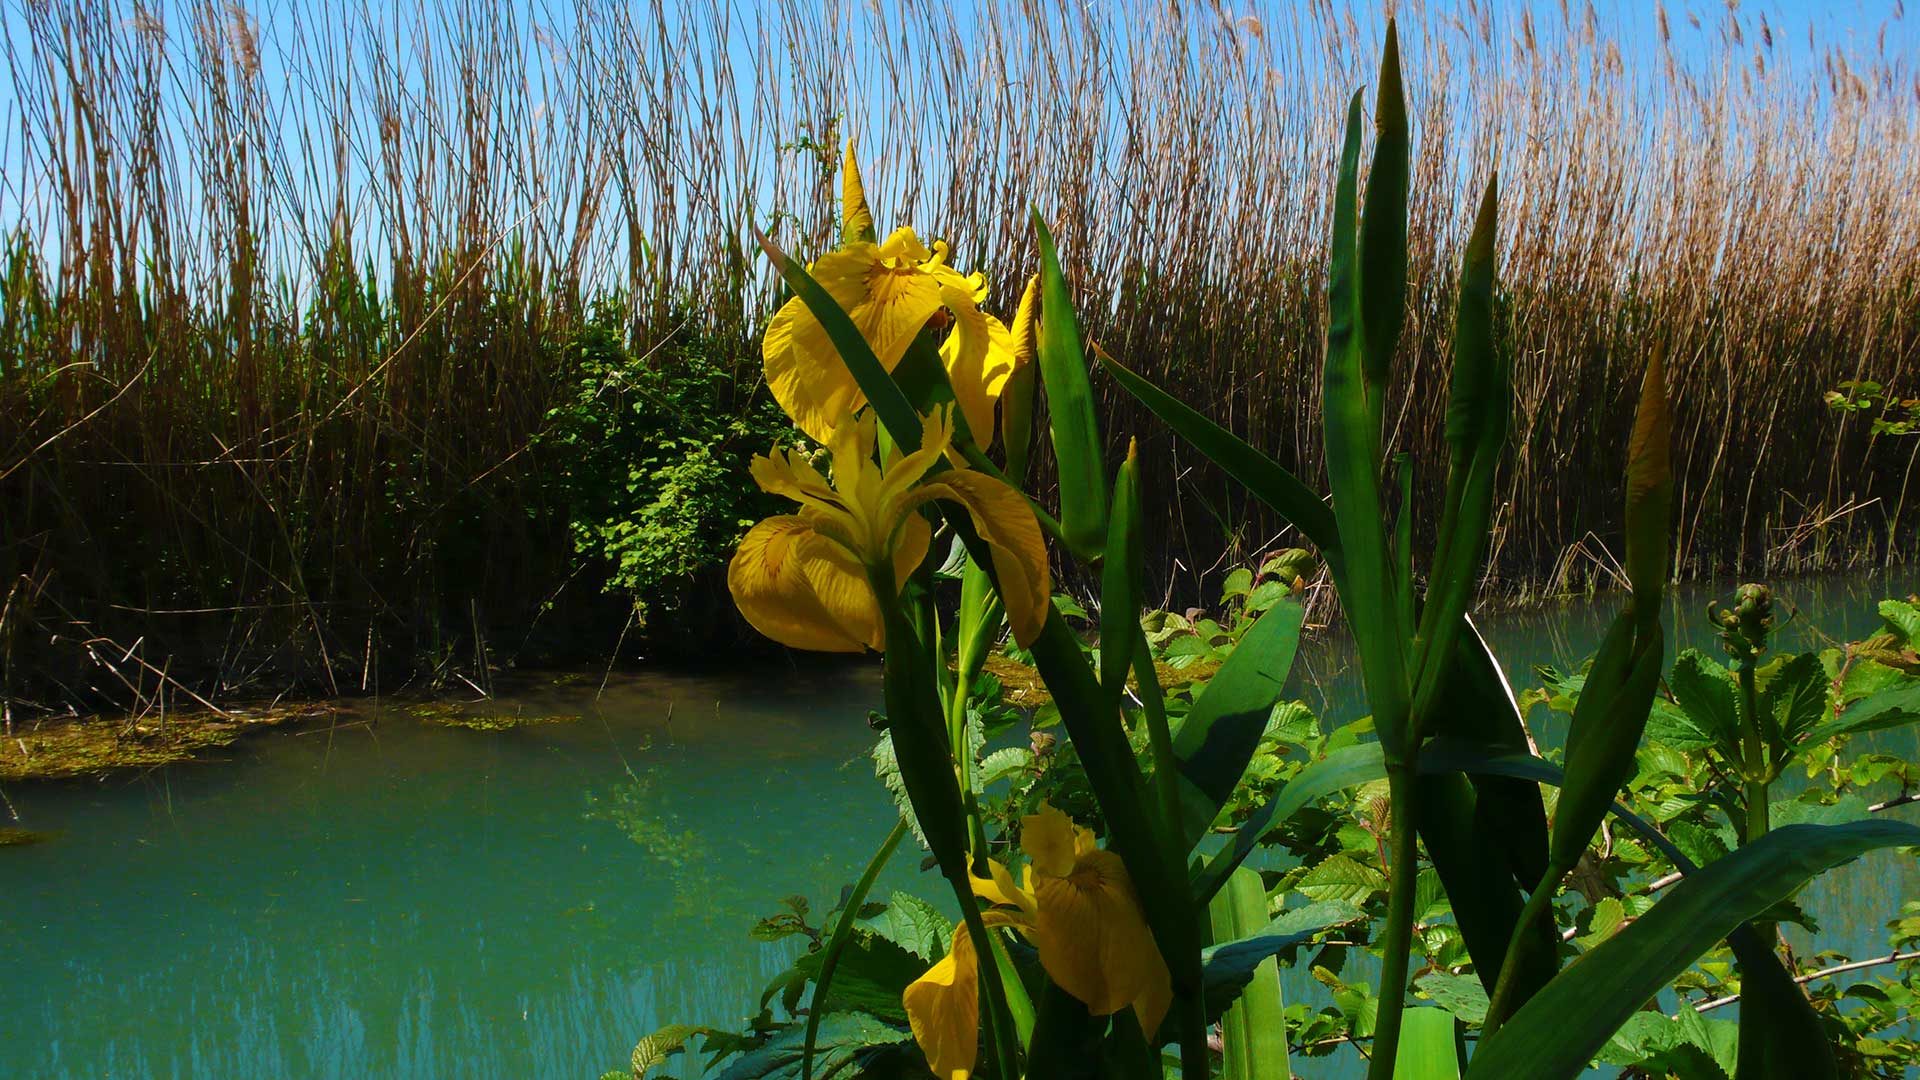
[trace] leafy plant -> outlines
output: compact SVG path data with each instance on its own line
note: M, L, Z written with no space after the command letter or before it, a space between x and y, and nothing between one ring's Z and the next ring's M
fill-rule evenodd
M790 439L790 426L775 404L736 382L735 365L689 312L679 322L686 330L637 356L629 342L630 316L623 301L600 301L567 350L572 394L550 410L539 441L561 461L554 477L564 495L570 537L577 553L605 563L604 588L632 596L638 607L672 610L694 591L713 589L716 569L767 504L747 479L747 460L776 439Z

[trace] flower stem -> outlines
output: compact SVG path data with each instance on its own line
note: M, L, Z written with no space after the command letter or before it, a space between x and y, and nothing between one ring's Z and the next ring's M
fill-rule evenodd
M902 608L891 564L876 561L865 569L885 623L887 652L884 673L889 729L907 794L942 873L953 890L969 934L986 961L978 965L987 1040L1002 1080L1017 1078L1017 1040L1010 1028L1006 992L970 881L967 836L961 797L939 694L938 654L930 653Z
M1753 656L1750 652L1736 662L1735 668L1745 714L1748 722L1743 733L1745 757L1742 769L1745 783L1746 811L1744 843L1751 844L1764 837L1770 829L1769 788L1770 784L1767 742L1758 712L1759 706Z
M1392 1080L1395 1068L1410 961L1417 866L1417 838L1414 805L1415 770L1411 760L1388 766L1391 855L1388 916L1384 937L1379 1005L1367 1080Z
M1184 827L1178 792L1177 765L1161 689L1150 648L1143 634L1135 638L1133 667L1138 683L1154 761L1153 788L1159 811L1159 841L1169 865L1179 866L1185 863ZM1211 1070L1211 1052L1208 1046L1204 999L1197 984L1177 1000L1182 1077L1208 1077ZM1191 958L1178 958L1175 962L1187 965L1188 982L1196 982L1199 973ZM1189 890L1184 898L1189 907L1195 906Z

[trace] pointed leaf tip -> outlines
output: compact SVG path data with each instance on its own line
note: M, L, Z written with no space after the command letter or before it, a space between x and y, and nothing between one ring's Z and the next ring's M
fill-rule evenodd
M1629 579L1637 597L1649 598L1648 608L1656 608L1668 573L1668 532L1671 512L1670 423L1664 375L1664 348L1656 348L1648 361L1630 442L1627 475L1626 522Z
M777 272L785 274L788 262L788 258L784 252L770 236L756 225L749 224L759 246L772 262Z
M856 139L848 138L842 165L842 244L876 241L877 235L874 220L865 194L863 181L856 158Z

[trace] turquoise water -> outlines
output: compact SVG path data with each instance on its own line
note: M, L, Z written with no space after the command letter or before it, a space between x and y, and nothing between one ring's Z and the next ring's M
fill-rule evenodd
M719 676L616 675L596 701L597 679L559 684L530 676L501 687L500 710L581 718L496 733L441 729L369 704L340 715L337 724L250 738L214 760L128 778L7 788L25 826L60 832L54 842L0 851L0 1077L594 1077L621 1064L636 1038L667 1022L739 1023L797 946L754 943L746 931L788 893L810 897L818 914L856 874L892 823L865 756L880 685L874 665L824 667L775 662ZM1861 957L1885 952L1883 925L1902 896L1920 896L1920 868L1888 854L1842 868L1805 898L1838 947ZM1483 623L1520 687L1536 663L1569 664L1591 650L1608 613L1604 601L1505 614ZM1787 630L1783 647L1803 648L1817 630L1843 638L1870 630L1875 598L1914 589L1912 580L1873 577L1783 587L1809 614ZM1333 718L1355 714L1354 675L1337 641L1303 656L1307 697ZM942 889L903 854L881 884L937 897ZM1881 752L1920 754L1911 730L1872 737ZM1345 1062L1302 1060L1302 1076L1344 1076ZM1701 593L1682 598L1674 614L1697 628Z

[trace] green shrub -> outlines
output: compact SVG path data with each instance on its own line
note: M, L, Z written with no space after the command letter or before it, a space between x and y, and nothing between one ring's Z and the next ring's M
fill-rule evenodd
M604 565L604 589L631 596L641 613L679 608L691 587L721 566L746 528L766 512L765 497L749 479L749 460L759 448L798 437L757 380L738 378L756 357L743 355L750 346L703 331L700 318L675 317L679 329L649 349L636 348L626 303L614 298L599 302L567 350L571 388L549 412L540 441L553 455L575 552Z

